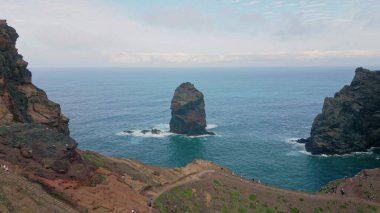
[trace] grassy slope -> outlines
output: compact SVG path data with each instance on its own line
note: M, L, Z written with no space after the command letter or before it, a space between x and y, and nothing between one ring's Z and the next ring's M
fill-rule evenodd
M161 213L170 212L235 212L239 213L254 212L289 212L293 213L302 212L311 212L315 213L324 212L380 212L380 204L347 196L342 196L338 194L313 194L297 192L270 187L240 179L239 177L223 174L215 173L208 176L201 180L175 187L161 195L155 202L155 206Z
M74 203L93 212L129 212L133 209L137 209L141 212L227 212L236 213L253 212L289 212L293 213L300 212L311 212L315 213L330 212L363 212L380 213L380 201L377 196L380 192L380 169L366 170L351 178L331 182L323 189L327 191L335 187L344 187L346 195L322 193L312 194L281 189L242 179L234 175L226 169L222 170L219 166L206 161L195 161L185 167L174 169L162 168L145 165L133 160L108 157L92 152L81 152L82 156L95 166L101 168L97 174L100 183L89 186L78 185L74 187L69 187L59 180L50 181L59 193L70 199ZM21 186L15 186L14 181L0 176L0 212L50 212L58 207L47 201L54 199L47 195L46 199L39 199ZM147 202L152 197L154 201L154 209L148 209ZM41 191L35 193L46 193L39 187L34 187Z

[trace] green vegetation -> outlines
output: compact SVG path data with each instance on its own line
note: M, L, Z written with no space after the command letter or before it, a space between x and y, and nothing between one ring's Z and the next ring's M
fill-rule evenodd
M345 203L341 205L340 204L339 208L344 209L346 209L348 207L348 203Z
M249 200L254 201L255 201L257 197L255 196L257 195L252 194L249 196Z
M219 192L221 188L221 183L217 180L213 180L213 187L216 192Z
M250 203L249 206L251 209L255 209L257 207L252 203Z
M214 179L216 180L213 180L213 184L216 188L217 187L221 186L221 184L218 180Z
M319 207L320 208L316 208L312 211L315 213L322 213L324 211L323 208Z
M97 174L98 178L99 176L100 184L106 184L106 176L102 174Z
M290 208L290 212L293 213L299 213L300 212L298 208Z
M337 188L337 186L341 184L343 180L339 179L340 180L334 180L329 182L324 186L320 189L320 192L324 193L328 193L332 191L333 189Z
M162 213L167 213L167 211L163 204L161 200L162 198L161 196L155 201L154 205L157 209L158 207L159 212Z
M110 168L102 158L95 155L91 153L85 152L82 156L93 165L97 167L101 167L103 168L110 169Z
M154 205L159 211L161 213L165 213L170 212L173 210L177 212L201 212L203 211L203 207L201 201L198 201L193 195L192 189L188 187L177 186L179 187L175 187L167 192L163 194L155 200ZM174 206L169 203L173 203L174 202L176 203L174 210L173 208Z
M304 200L304 198L299 198L299 201L303 202Z
M8 210L10 212L16 212L13 206L10 201L9 201L4 193L0 190L0 204L4 205Z
M102 174L96 174L96 177L99 179L93 179L93 177L90 181L90 186L92 187L96 187L98 183L99 184L107 184L106 180L106 176Z
M278 202L280 202L287 203L288 201L284 196L280 195L278 195L277 198Z
M236 192L230 192L230 203L231 209L235 209L238 205L239 207L240 192L234 191Z
M364 208L358 207L356 211L358 213L364 213L366 212L362 209Z
M183 187L178 187L180 186L173 188L172 191L179 196L182 197L189 199L192 197L192 190L191 188Z
M376 213L378 212L378 208L375 206L369 205L367 206L370 211Z

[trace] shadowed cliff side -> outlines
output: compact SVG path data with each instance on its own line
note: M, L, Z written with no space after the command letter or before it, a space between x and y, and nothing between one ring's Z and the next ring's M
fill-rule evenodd
M27 68L28 64L18 52L15 46L18 35L12 27L8 26L5 20L0 20L0 123L10 123L15 122L44 124L56 129L60 132L68 135L69 131L68 124L69 120L61 113L60 105L49 100L45 92L34 85L31 80L32 76L31 72Z
M359 151L365 151L370 148L380 146L380 71L371 71L361 68L357 68L355 72L355 76L350 85L345 86L333 97L326 97L323 106L322 113L316 116L311 129L311 137L307 139L302 139L298 141L305 143L306 150L314 154L344 154Z
M92 175L93 167L80 156L77 151L77 142L69 136L68 120L61 112L59 105L49 100L45 92L31 83L31 73L27 68L28 64L18 52L15 46L18 35L12 27L8 26L5 20L0 20L0 160L4 160L11 163L19 169L26 175L34 175L50 179L59 178L88 182Z

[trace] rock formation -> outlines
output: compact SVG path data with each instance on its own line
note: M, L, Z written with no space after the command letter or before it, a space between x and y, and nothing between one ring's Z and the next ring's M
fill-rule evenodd
M44 124L56 129L60 132L69 135L68 120L61 112L60 105L53 102L48 99L46 93L31 83L31 73L27 68L28 64L18 52L15 46L18 35L12 27L8 26L5 20L0 20L0 123L10 123L15 122Z
M31 83L31 73L27 68L28 64L18 52L15 46L18 35L12 27L8 26L5 20L0 20L0 160L4 160L13 163L21 168L25 168L28 172L32 174L49 178L57 178L57 177L81 180L88 178L91 168L76 151L77 143L69 135L68 120L61 112L59 105L49 100L45 92Z
M355 76L350 85L342 88L339 92L335 94L334 98L329 97L325 97L322 113L317 115L312 125L310 138L306 139L301 139L305 144L306 150L314 154L344 154L357 151L364 151L372 147L376 147L380 146L380 71L371 71L361 68L357 68L355 72Z
M182 84L176 88L174 95L171 102L171 114L172 116L170 122L170 132L189 135L193 135L214 134L211 132L206 131L206 118L204 98L203 94L195 88L193 84L187 82Z

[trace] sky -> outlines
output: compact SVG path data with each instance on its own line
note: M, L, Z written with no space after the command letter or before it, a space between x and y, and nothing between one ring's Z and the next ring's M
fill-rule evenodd
M6 19L9 25L14 27L20 35L17 45L19 51L29 63L29 67L251 67L274 66L288 67L305 66L347 66L380 67L380 0L375 0L0 0L0 19Z

